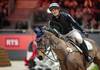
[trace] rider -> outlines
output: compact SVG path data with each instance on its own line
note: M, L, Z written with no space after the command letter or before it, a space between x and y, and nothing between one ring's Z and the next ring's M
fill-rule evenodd
M51 17L49 25L51 27L49 28L56 29L56 32L57 30L60 34L65 35L66 35L76 40L76 42L80 45L78 45L81 50L83 50L83 53L87 61L90 62L92 61L92 57L88 55L88 50L86 45L81 35L78 31L79 29L82 33L85 33L83 30L78 24L68 13L62 12L58 3L51 3L48 9L46 10L50 12L48 13L51 13L52 16ZM78 30L76 30L77 28Z

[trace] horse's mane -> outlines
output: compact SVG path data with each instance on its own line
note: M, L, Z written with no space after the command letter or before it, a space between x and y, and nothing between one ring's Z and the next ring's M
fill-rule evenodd
M52 38L52 42L53 41L57 44L65 41L63 41L63 40L55 36L52 32L46 31L45 30L44 36L51 40Z

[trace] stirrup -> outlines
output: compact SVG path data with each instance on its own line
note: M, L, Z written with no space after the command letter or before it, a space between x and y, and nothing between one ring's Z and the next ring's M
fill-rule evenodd
M86 60L90 63L92 63L94 59L90 56L86 57L89 59Z

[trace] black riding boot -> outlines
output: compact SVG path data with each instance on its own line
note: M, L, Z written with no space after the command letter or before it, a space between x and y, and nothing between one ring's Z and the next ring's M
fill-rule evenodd
M80 46L80 48L83 52L85 58L88 62L92 62L93 60L93 59L90 55L89 57L88 50L88 49L84 41L82 42L84 43L80 44L79 48Z

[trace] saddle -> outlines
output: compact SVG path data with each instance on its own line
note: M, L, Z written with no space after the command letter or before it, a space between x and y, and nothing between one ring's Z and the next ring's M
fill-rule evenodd
M62 39L66 42L70 41L68 42L73 45L79 52L83 53L83 50L80 48L79 47L76 43L75 40L70 37L67 37L62 35L61 34L60 39ZM84 39L84 41L86 44L88 51L89 51L93 50L93 46L92 45L88 40ZM68 49L69 49L69 48L68 47ZM72 53L72 50L71 51Z

